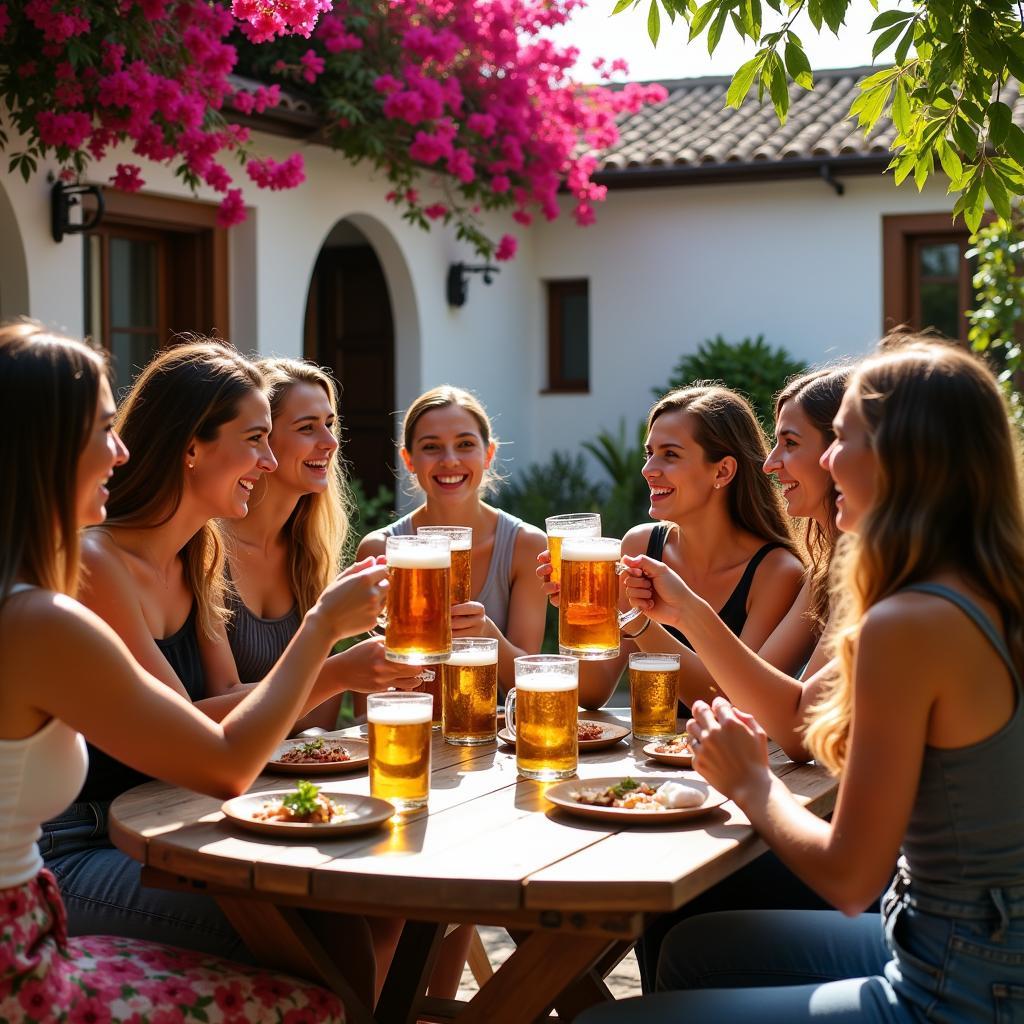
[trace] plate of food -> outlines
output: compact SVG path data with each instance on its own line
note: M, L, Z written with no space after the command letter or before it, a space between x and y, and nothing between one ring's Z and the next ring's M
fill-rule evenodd
M361 832L380 826L395 814L394 807L390 802L372 797L343 792L318 786L307 780L299 780L294 788L246 794L226 801L221 808L226 817L243 828L280 837L309 837Z
M683 768L692 767L693 754L688 735L684 734L669 736L650 742L642 748L644 753L653 760Z
M278 747L267 766L268 771L287 774L314 775L335 774L352 771L366 766L369 759L369 745L366 739L319 736L311 739L298 738L287 740Z
M587 751L596 750L612 746L629 736L630 730L626 727L611 723L580 719L577 725L578 745L580 751ZM501 742L511 745L515 745L515 738L507 728L502 728L496 735Z
M544 796L558 807L579 816L620 822L666 823L707 813L725 803L728 798L700 780L681 782L677 779L655 776L635 778L621 777L567 780L547 790Z

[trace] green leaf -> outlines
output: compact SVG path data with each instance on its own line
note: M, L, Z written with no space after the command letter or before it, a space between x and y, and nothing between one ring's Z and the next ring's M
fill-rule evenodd
M638 0L618 0L612 11L612 16L619 14L627 8L635 5Z
M1012 112L1009 106L1001 102L997 101L990 104L988 108L989 133L990 139L997 146L1002 144L1006 138L1009 127L1012 121Z
M963 118L958 116L953 122L952 131L953 137L961 151L966 155L968 159L972 159L977 151L978 141L977 129Z
M707 45L709 55L712 55L720 40L729 12L728 7L723 6L718 15L714 20L708 32Z
M915 184L920 192L926 182L927 178L933 169L933 155L931 149L917 156L914 169L914 176Z
M707 0L697 11L692 17L690 23L690 31L688 41L692 42L703 30L715 13L720 4L720 0Z
M984 194L981 181L976 180L966 194L963 210L964 219L971 233L977 232L984 214Z
M986 167L982 176L982 183L998 215L1006 222L1010 222L1012 214L1009 196L1002 180L991 167Z
M1015 124L1010 124L1004 142L1004 148L1011 158L1024 169L1024 130Z
M914 13L896 10L889 10L880 14L875 19L870 27L869 32L873 33L882 29L898 23L902 23L914 17Z
M894 168L894 180L897 185L900 185L914 168L916 160L914 154L903 154L895 159L890 166Z
M740 17L747 35L756 42L760 39L762 23L762 13L760 0L742 0L740 8Z
M963 174L962 161L944 137L937 142L937 149L940 161L944 171L952 182L958 182Z
M774 108L781 124L785 124L790 102L787 77L781 60L776 53L772 53L766 68L766 72L769 76L768 88Z
M816 31L820 34L823 21L822 0L809 0L807 9L809 18Z
M801 87L808 90L813 89L813 77L810 65L805 53L800 44L791 37L785 48L785 65L790 77Z
M653 45L656 46L660 35L660 13L656 0L651 0L647 23L648 33Z
M900 79L897 83L892 106L892 119L899 132L905 136L909 134L911 122L911 111L907 87L904 80Z
M763 56L759 54L742 65L734 75L727 93L726 106L738 109L748 94L754 79L763 62Z
M916 25L916 21L912 21L907 28L895 51L894 58L895 64L902 66L905 62L914 39Z
M875 41L872 50L872 60L874 60L880 53L884 51L904 32L904 28L902 24L898 24L887 29L881 33Z
M838 36L840 27L842 26L849 0L822 0L822 11L825 22L833 33Z

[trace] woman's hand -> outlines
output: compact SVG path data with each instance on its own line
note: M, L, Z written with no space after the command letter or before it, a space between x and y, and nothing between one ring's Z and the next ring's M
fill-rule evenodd
M384 555L370 556L354 563L343 570L342 570L337 579L347 578L374 566L386 566L386 559Z
M686 618L690 609L701 600L673 569L661 562L644 555L622 556L621 561L625 568L623 579L626 597L632 607L640 609L653 621L674 626L686 633Z
M315 612L323 616L329 625L332 638L339 639L368 631L374 627L384 607L387 585L387 567L371 558L358 563L341 573L323 592L311 613Z
M538 565L535 573L543 585L542 590L548 597L550 604L557 608L559 604L560 585L551 581L551 577L553 573L550 550L546 549L537 554Z
M346 651L328 658L324 668L330 672L334 691L349 690L366 693L383 691L391 687L407 690L413 689L421 683L421 667L401 664L386 659L383 637L372 637L354 645Z
M692 706L693 717L688 722L686 728L694 754L693 766L711 785L734 800L743 807L766 800L772 777L768 764L767 735L752 716L736 709L724 698L718 696L710 707L706 702L698 700Z
M485 637L492 636L493 632L491 624L483 604L476 601L469 601L453 605L451 609L451 627L453 637Z

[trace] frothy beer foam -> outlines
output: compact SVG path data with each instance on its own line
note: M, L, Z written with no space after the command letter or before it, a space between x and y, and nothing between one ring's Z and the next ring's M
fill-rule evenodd
M679 663L676 659L661 657L654 655L650 657L638 658L634 658L631 663L631 667L635 670L654 672L669 672L679 670Z
M619 558L620 546L618 541L610 541L604 538L586 538L568 537L563 540L561 552L561 561L615 561Z
M367 721L371 723L389 725L410 725L432 722L432 702L426 702L411 704L397 702L368 708L367 715Z
M497 664L497 651L481 649L468 649L466 650L454 650L446 663L455 666L479 667Z
M414 569L449 569L451 563L450 552L447 547L425 545L421 547L401 547L387 550L386 561L389 568Z
M516 678L516 690L539 692L561 692L576 689L578 684L577 678L566 674L537 672L538 673Z

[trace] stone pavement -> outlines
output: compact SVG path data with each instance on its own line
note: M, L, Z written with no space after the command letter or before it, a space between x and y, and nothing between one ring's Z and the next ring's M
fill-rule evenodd
M639 972L634 953L630 952L607 978L606 982L617 999L641 995ZM480 932L489 957L493 965L498 965L513 951L514 945L503 928L480 926ZM479 989L468 967L464 971L458 995L459 999L467 999Z

